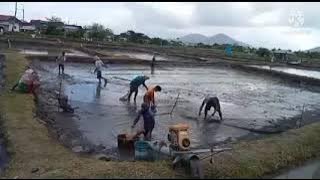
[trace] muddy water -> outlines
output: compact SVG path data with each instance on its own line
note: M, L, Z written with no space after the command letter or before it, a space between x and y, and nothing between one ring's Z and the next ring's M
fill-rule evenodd
M265 65L261 66L255 65L251 65L251 67L255 67L258 68L271 70L275 71L282 72L295 75L308 77L313 78L320 79L320 71L309 70L293 68L289 67L272 67Z
M52 55L59 56L61 53L61 51L57 49L44 50L34 49L29 49L23 48L25 49L20 49L20 53L22 54L29 55ZM66 52L66 56L74 56L89 57L89 55L80 51L74 50L70 50L70 52Z
M119 56L136 59L147 60L151 61L153 57L153 54L149 53L138 52L134 52L117 50L103 50L102 53L107 55L116 57ZM180 58L180 57L165 55L156 55L156 61L171 61L188 62L193 61L193 59Z
M153 57L153 54L143 53L138 53L134 52L136 53L128 52L123 52L119 51L121 52L114 52L113 56L129 56L127 57L138 59L149 60L151 61ZM163 56L157 55L156 58L156 60L164 60L164 61L168 60L167 58Z
M288 84L283 80L256 76L248 73L227 68L215 67L202 68L198 67L189 68L181 67L174 67L158 68L152 76L149 67L141 66L111 65L108 69L104 69L103 74L109 81L108 86L100 88L93 73L93 65L79 64L66 64L65 73L72 78L71 82L64 82L62 89L69 96L72 106L78 107L75 112L80 118L76 122L85 137L94 144L101 144L107 147L115 147L117 143L116 136L121 133L131 132L130 128L140 106L145 89L141 87L137 99L137 104L118 101L119 98L126 94L129 88L129 81L137 75L146 74L152 78L145 83L149 85L160 84L164 90L156 95L156 99L158 106L158 113L170 112L179 92L180 97L172 117L168 115L157 116L155 128L153 134L153 139L166 139L169 125L184 122L191 125L191 131L192 147L207 146L221 142L227 139L236 139L256 135L246 130L231 127L208 120L203 120L203 115L199 119L197 114L205 94L217 95L221 102L222 111L225 123L257 129L270 125L270 120L277 124L281 124L284 118L300 117L303 108L309 112L317 112L317 106L320 102L320 97L318 93L308 91ZM53 63L43 63L42 68L47 70L40 71L41 80L48 82L56 79L57 69ZM142 119L137 126L137 128L142 127ZM218 119L217 114L213 119Z

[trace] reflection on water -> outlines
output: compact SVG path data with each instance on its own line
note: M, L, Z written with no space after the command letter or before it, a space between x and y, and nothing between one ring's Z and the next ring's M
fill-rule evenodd
M22 49L24 50L20 50L21 55L22 54L31 55L51 55L58 56L60 55L62 51L58 50L43 50L27 49ZM76 56L89 57L89 55L80 51L74 50L69 50L72 52L68 52L67 51L66 56Z
M96 90L96 98L99 99L101 95L101 83L100 81L97 85Z
M153 57L153 54L144 53L128 52L117 52L112 55L117 56L127 56L131 58L138 59L149 60L151 61ZM156 60L160 60L164 61L168 60L168 58L158 55L156 56Z
M36 55L48 55L48 51L40 50L25 49L20 51L21 54Z
M271 70L291 74L302 76L309 77L313 78L320 79L320 73L319 71L309 70L300 69L288 67L272 67L265 65L261 66L257 65L250 65L250 67L254 67L258 68Z

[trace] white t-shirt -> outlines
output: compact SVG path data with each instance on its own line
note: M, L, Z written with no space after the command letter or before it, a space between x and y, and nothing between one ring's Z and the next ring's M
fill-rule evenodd
M57 63L60 64L64 64L66 60L66 56L59 56L57 60Z
M96 69L99 71L101 71L102 66L104 65L103 61L99 59L100 60L96 60L95 63Z

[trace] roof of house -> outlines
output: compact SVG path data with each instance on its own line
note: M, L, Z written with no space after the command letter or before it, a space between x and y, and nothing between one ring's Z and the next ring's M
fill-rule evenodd
M30 23L48 23L48 21L40 20L31 20Z
M31 23L26 22L22 22L22 24L20 25L25 26L33 26L33 24Z
M292 54L294 53L287 50L277 50L272 53L281 54Z
M64 27L73 27L80 28L81 30L82 26L74 25L69 25L65 24Z
M17 19L15 20L21 21L13 16L4 15L0 15L0 21L8 21L12 19Z

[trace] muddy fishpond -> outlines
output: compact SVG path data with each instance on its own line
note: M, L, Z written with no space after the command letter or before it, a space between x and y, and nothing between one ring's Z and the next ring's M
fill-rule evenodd
M128 92L130 80L139 75L147 75L151 78L145 83L148 85L158 85L162 86L162 91L156 94L156 99L158 114L153 134L153 140L167 140L168 126L179 123L185 123L190 124L191 148L206 148L239 140L261 138L270 134L278 133L314 122L320 117L319 105L320 99L318 87L306 86L301 87L299 83L290 82L285 79L262 75L222 66L193 67L161 66L157 66L155 72L151 74L149 66L139 65L111 64L108 68L104 68L102 75L108 79L106 87L99 85L94 73L94 64L70 63L65 64L65 75L58 75L58 68L54 62L45 62L33 61L32 65L39 73L41 80L41 88L37 100L38 108L38 115L43 117L50 128L55 130L56 137L75 152L104 153L117 160L117 134L132 133L143 126L143 118L132 131L131 126L140 108L145 91L144 87L140 87L136 105L133 101L129 102L118 100ZM219 123L218 113L211 119L204 120L202 116L198 117L199 106L206 95L217 96L220 100L224 122ZM68 96L70 105L76 109L73 114L61 112L58 107L56 94L60 91ZM180 94L172 115L160 115L170 112L177 98L178 94Z

